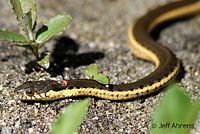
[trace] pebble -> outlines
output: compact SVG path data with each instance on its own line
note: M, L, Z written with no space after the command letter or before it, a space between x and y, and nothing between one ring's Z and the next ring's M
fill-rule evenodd
M30 133L32 133L34 129L33 128L29 128L28 131Z
M1 134L11 134L9 128L8 127L4 127L3 129L2 127Z

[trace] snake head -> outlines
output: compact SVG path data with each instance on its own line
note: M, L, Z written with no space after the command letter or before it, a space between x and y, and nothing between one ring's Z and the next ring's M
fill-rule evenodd
M46 100L44 99L45 97L47 92L51 90L59 90L65 88L67 85L67 81L64 80L60 81L48 80L44 80L46 81L28 81L24 83L18 87L14 90L15 96L18 98L16 99L25 100Z

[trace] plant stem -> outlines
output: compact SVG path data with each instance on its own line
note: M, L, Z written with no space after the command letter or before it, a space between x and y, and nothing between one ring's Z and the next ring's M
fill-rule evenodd
M28 32L29 38L32 42L34 40L33 35L33 33L32 32Z
M39 51L39 45L34 42L30 43L31 47L32 45L33 50L32 51L36 58L36 61L39 60L39 54L38 49Z
M36 61L39 60L39 54L38 49L39 51L39 45L35 45L35 50L34 48L36 59Z

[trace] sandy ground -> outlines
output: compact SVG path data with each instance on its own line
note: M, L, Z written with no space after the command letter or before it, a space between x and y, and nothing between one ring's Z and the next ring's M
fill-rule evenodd
M35 103L23 103L15 98L13 92L15 88L25 81L30 80L42 80L51 78L58 79L85 78L84 71L87 65L91 63L97 63L100 71L109 77L111 83L125 83L137 80L147 75L154 70L154 65L148 62L138 59L131 54L125 43L127 30L131 23L151 9L169 2L173 0L101 0L97 1L89 0L50 0L38 1L38 28L46 21L57 14L68 14L72 16L73 20L65 32L52 39L43 46L41 50L47 50L51 52L51 67L50 71L55 73L54 75L44 72L39 72L30 69L29 64L34 58L30 52L22 48L12 47L7 42L0 42L0 130L2 133L7 131L11 133L48 133L58 114L63 111L65 107L71 103L83 98L73 98L50 102L43 103L39 102ZM80 133L148 133L148 129L150 120L155 107L163 93L163 90L155 94L134 100L118 102L93 98L91 100L88 113L80 128ZM200 15L193 18L175 23L164 29L161 33L158 41L171 49L183 63L185 73L181 81L181 83L192 100L198 100L200 93L199 91L200 87L200 28ZM9 8L7 1L0 0L0 28L19 32L18 26ZM199 129L196 126L192 133L200 133ZM199 121L195 124L198 126Z

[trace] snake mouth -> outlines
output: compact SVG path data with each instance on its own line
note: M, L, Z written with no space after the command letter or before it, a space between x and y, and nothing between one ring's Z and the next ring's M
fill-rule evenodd
M25 89L21 89L19 90L15 89L14 93L16 98L20 100L27 100L26 94L25 93Z
M35 91L29 88L25 89L16 89L14 92L15 95L17 99L22 100L22 101L25 100L31 100L29 101L34 100L47 100L48 98L45 93L37 94L39 93L33 92Z
M39 100L37 101L41 100L42 101L49 100L49 97L44 93L39 94L35 93L34 93L28 89L22 89L15 92L15 97L20 100L25 101L32 101ZM31 92L33 94L30 95ZM27 94L28 92L29 94Z

